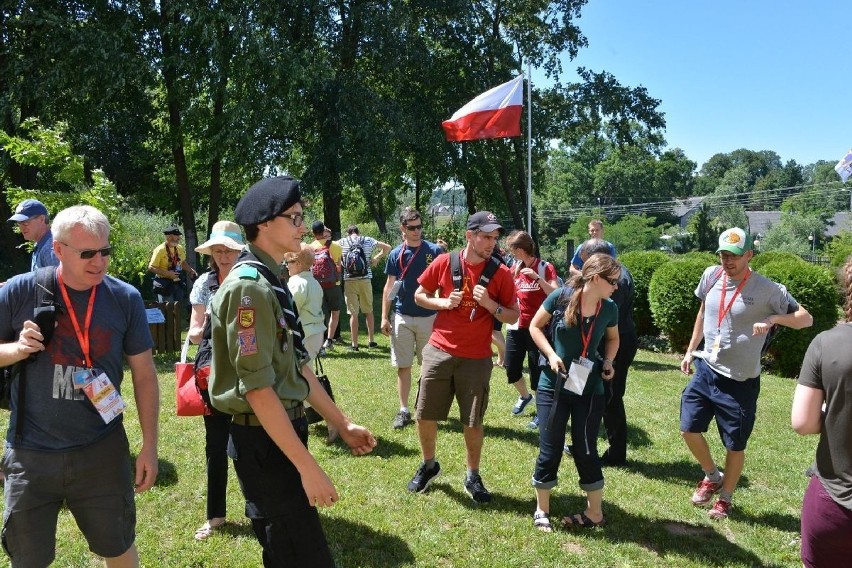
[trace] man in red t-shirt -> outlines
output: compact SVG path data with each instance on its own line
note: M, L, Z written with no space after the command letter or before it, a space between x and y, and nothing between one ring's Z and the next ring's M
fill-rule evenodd
M479 465L484 435L483 418L488 402L489 384L492 368L491 335L494 317L506 324L515 323L519 317L515 288L511 272L504 264L499 266L487 286L479 285L480 277L503 230L495 215L486 210L471 214L467 222L466 247L458 253L462 277L461 290L454 290L450 254L437 256L418 279L420 285L415 293L415 301L419 306L437 311L429 343L423 348L421 373L416 404L416 420L423 461L408 486L408 491L422 493L440 473L440 465L435 459L438 421L446 420L454 397L458 402L466 447L467 472L464 487L476 503L487 503L492 499L479 474Z

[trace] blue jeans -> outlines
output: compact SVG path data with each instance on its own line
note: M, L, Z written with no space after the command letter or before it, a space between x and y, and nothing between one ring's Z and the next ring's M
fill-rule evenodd
M566 437L566 430L569 417L571 422L572 455L579 478L579 487L585 491L601 490L605 484L597 447L597 439L602 419L605 403L604 395L590 394L581 396L562 390L552 422L548 430L548 425L554 400L554 391L538 389L536 393L536 402L540 437L539 450L532 482L533 486L540 489L552 489L558 482L558 471L562 456Z

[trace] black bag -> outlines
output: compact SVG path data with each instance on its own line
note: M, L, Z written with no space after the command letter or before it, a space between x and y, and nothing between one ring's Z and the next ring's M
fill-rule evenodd
M552 347L553 346L556 329L562 319L564 319L564 315L573 292L573 288L566 286L562 287L549 323L543 330L545 337ZM549 367L548 359L544 355L540 353L538 363L540 367Z
M367 276L369 272L370 264L366 256L364 248L364 237L355 238L350 237L348 242L349 246L344 259L344 266L348 277L353 278L362 278Z
M153 293L164 296L168 296L172 294L174 290L174 286L175 282L171 279L162 277L154 277L152 282L153 288Z
M320 356L318 355L315 360L315 367L317 379L331 399L335 402L335 399L330 381L324 372ZM308 406L305 410L309 424L313 424L324 420L322 416L314 409Z
M39 268L36 272L36 290L34 311L32 321L38 325L44 338L43 343L46 347L51 339L55 329L57 316L61 310L61 306L56 300L55 292L56 286L55 279L56 271L54 266ZM20 443L22 439L26 390L25 386L28 363L36 359L40 353L33 353L28 358L18 362L14 365L3 368L0 374L0 408L10 409L12 383L17 379L19 381L17 391L17 411L15 427L15 443Z

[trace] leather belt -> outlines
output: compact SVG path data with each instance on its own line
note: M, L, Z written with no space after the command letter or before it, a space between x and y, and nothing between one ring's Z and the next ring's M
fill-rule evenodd
M257 427L262 426L256 415L252 414L238 414L233 416L233 422L239 425ZM291 421L294 421L306 417L304 404L299 404L297 407L286 409L288 417Z

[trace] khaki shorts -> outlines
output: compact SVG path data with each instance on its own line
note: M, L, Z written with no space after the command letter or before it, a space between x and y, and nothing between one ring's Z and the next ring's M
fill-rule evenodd
M392 326L391 343L391 363L396 368L410 368L413 364L415 354L422 365L422 352L430 337L436 315L426 316L415 316L393 313L391 322Z
M442 421L447 419L453 398L457 399L462 425L476 427L482 425L489 398L490 378L493 367L491 358L475 359L455 357L427 343L423 350L421 374L416 401L416 419L421 420Z
M373 313L373 299L371 279L367 278L352 280L346 280L344 286L344 292L347 310L350 314L369 313Z

